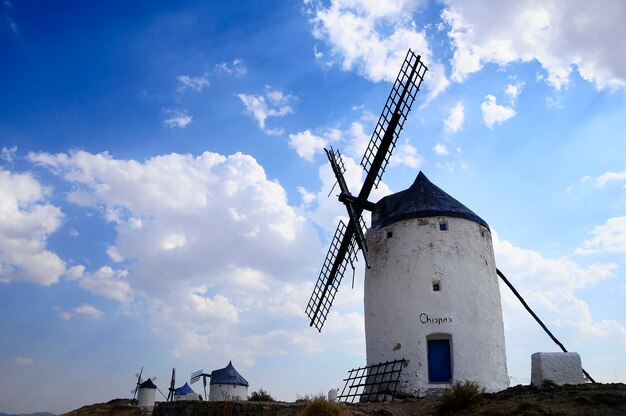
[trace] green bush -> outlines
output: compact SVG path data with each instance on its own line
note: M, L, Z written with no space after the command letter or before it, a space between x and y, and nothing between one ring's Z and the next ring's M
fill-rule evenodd
M298 413L298 416L349 416L349 412L345 406L341 404L330 402L323 397L318 396L308 401L307 405L302 411Z
M466 381L464 382L456 382L450 387L444 391L437 406L437 413L441 415L449 414L456 411L467 409L481 402L483 398L484 390L478 383L471 381Z
M273 402L275 401L268 391L267 391L262 388L261 388L257 391L252 392L248 398L248 400L252 401L269 402Z

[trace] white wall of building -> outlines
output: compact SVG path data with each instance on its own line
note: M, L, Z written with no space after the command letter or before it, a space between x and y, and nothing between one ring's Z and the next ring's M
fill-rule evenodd
M221 384L213 384L210 386L209 399L211 401L243 401L247 400L248 394L248 387L243 385Z
M137 396L138 402L138 407L153 407L155 402L156 393L156 389L152 388L139 388Z
M476 381L488 391L497 391L507 388L509 384L507 369L501 304L491 236L488 229L475 222L460 218L444 217L406 219L374 231L368 231L367 238L372 268L365 272L365 320L367 359L368 365L405 358L409 364L403 369L399 392L413 396L425 395L429 389L446 387L449 383L429 383L427 338L449 338L451 343L452 381ZM445 222L447 230L441 232L439 222ZM440 291L433 291L433 282L439 283Z

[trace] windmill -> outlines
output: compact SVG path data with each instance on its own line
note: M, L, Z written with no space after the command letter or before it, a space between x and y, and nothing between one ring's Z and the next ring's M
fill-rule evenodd
M168 395L166 400L169 401L173 401L175 390L175 368L173 368L171 377L169 390Z
M143 365L140 370L140 372L135 374L136 379L137 379L135 388L132 391L133 395L133 399L135 399L136 395L140 385L142 382L141 378L143 371Z
M363 210L374 211L375 204L367 200L374 186L377 187L388 162L426 72L427 68L421 61L420 57L409 50L382 112L365 153L360 163L366 174L366 178L357 196L351 195L343 176L345 170L340 152L326 149L326 153L340 189L339 199L346 207L349 218L347 226L343 221L339 222L313 292L306 308L306 313L310 319L310 325L321 332L348 264L354 269L357 252L361 251L367 268L371 266L368 257L368 249L365 237L365 224L361 214Z
M325 150L340 190L338 198L346 207L349 219L347 225L340 220L306 310L311 325L321 332L348 264L353 270L357 254L361 250L365 263L364 306L367 367L351 370L340 398L365 401L384 400L398 390L409 396L421 396L457 381L469 380L477 382L489 391L501 390L509 386L504 339L504 329L498 279L502 279L541 326L563 351L567 351L532 311L496 266L490 229L486 222L468 208L431 182L421 171L409 189L387 196L374 204L368 200L371 190L380 181L427 69L416 55L409 50L361 162L366 178L357 196L351 194L343 176L345 169L340 153L332 149ZM366 230L362 215L364 209L372 212L370 229ZM583 369L582 374L594 382Z
M206 391L207 383L207 378L211 378L211 374L204 373L203 370L199 370L191 374L190 380L190 384L194 384L196 382L201 378L202 378L204 390L204 396L206 401L207 397Z

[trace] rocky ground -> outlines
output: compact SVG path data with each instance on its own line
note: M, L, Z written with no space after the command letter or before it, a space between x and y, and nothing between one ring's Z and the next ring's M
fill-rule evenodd
M485 394L479 403L451 414L470 416L507 416L511 415L546 416L626 416L626 384L616 384L589 384L573 386L516 386L495 394ZM307 403L213 402L174 402L172 403L160 403L155 407L153 416L288 416L296 416L305 409ZM420 416L437 415L438 398L426 398L424 399L411 399L389 403L350 404L347 408L350 416ZM107 403L88 406L67 413L62 416L75 416L100 415L123 416L140 415L139 411L130 400L117 399Z

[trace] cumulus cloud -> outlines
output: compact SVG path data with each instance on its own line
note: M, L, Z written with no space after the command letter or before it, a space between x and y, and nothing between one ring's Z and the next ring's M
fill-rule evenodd
M0 169L0 282L10 282L16 280L28 281L43 285L56 284L65 271L65 262L58 256L47 249L47 240L50 235L59 229L64 215L59 208L47 203L45 199L49 191L28 173L14 173Z
M92 293L122 303L128 303L133 300L134 294L127 279L128 275L128 270L115 270L108 266L103 266L94 273L86 274L79 278L79 286Z
M463 102L459 101L451 109L448 117L444 121L444 128L445 132L453 134L461 130L464 120L464 107Z
M217 73L224 74L237 77L240 77L246 74L247 70L242 59L237 58L230 63L225 62L218 64L216 64L215 69Z
M68 153L30 153L28 159L60 176L77 191L90 196L92 209L112 224L116 232L115 240L105 249L112 261L119 262L120 266L103 266L93 272L75 265L67 271L66 277L90 293L120 303L122 307L130 304L142 307L153 331L171 342L174 354L183 354L192 351L214 351L224 359L238 359L251 364L258 355L270 351L273 346L263 343L259 351L250 351L247 342L265 332L269 321L285 329L285 336L301 337L300 331L309 330L301 321L311 288L302 283L315 280L312 271L318 267L317 261L324 252L315 229L305 221L301 208L289 205L286 192L278 182L267 178L264 170L252 157L239 153L228 156L208 152L195 156L176 153L154 157L144 161L117 159L106 153L95 154L82 151Z
M433 149L434 152L438 155L447 155L448 153L448 148L444 144L438 143L437 143Z
M250 95L241 93L237 95L245 106L245 114L250 115L257 120L260 129L267 135L279 135L283 134L283 129L277 128L266 128L266 119L273 117L282 117L294 112L290 104L293 100L292 96L286 94L280 90L267 87L265 95Z
M610 338L626 346L626 329L622 323L613 319L594 319L588 304L576 295L578 291L615 277L616 265L612 263L595 263L588 265L582 265L565 256L558 258L548 258L536 251L515 246L511 242L503 240L494 232L494 249L499 267L538 314L543 317L548 326L557 326L568 333L577 334L571 337L584 337L592 334L598 337ZM519 316L527 316L519 302L506 288L503 293L503 302L510 332L528 332L516 323ZM532 327L536 329L536 325L532 322Z
M622 253L626 252L626 216L621 216L608 219L605 224L596 226L592 232L592 238L584 241L576 251L577 254L591 254L603 251Z
M623 88L626 84L626 65L621 57L626 56L626 44L614 41L622 36L623 18L626 14L626 4L609 0L595 2L552 0L539 2L535 1L503 2L495 4L489 1L448 0L442 14L443 19L447 24L454 51L452 62L452 79L460 83L469 75L480 70L486 63L494 63L505 67L508 63L537 61L547 73L546 81L557 90L568 84L572 71L577 71L581 77L595 84L598 89L611 88Z
M308 129L305 131L289 135L289 147L295 150L299 156L309 161L313 161L314 155L321 152L327 144L327 140L322 137L315 135Z
M481 105L481 109L484 123L490 128L493 128L494 124L502 123L507 120L513 117L517 113L513 108L500 105L496 103L496 97L490 94L485 97L485 101Z
M184 128L189 125L192 121L193 117L189 114L187 110L168 109L164 111L167 115L167 118L163 122L164 125L170 128Z
M409 143L408 139L402 143L397 146L395 150L392 158L390 163L393 165L404 165L409 167L413 169L418 169L421 165L423 161L422 156L418 153L416 148Z
M418 10L419 2L410 0L406 1L382 1L374 2L362 0L338 0L326 5L320 2L309 2L314 37L328 45L329 53L325 54L316 49L316 58L326 59L329 64L338 63L344 71L355 71L360 75L374 82L394 80L408 48L421 55L429 68L429 83L425 85L430 91L431 98L443 91L450 84L445 75L443 64L432 62L431 51L424 31L420 31L411 17Z
M180 93L184 93L188 88L194 91L201 92L204 88L209 86L208 73L204 73L204 74L200 76L194 77L187 75L181 75L176 78L179 84L176 90Z
M302 202L304 206L308 206L309 205L314 201L315 201L316 197L314 193L308 191L306 188L300 186L296 188L298 189L297 190L300 194L302 198Z
M6 162L12 163L15 157L15 155L17 151L17 146L14 146L10 148L4 147L0 150L0 159L5 161Z

